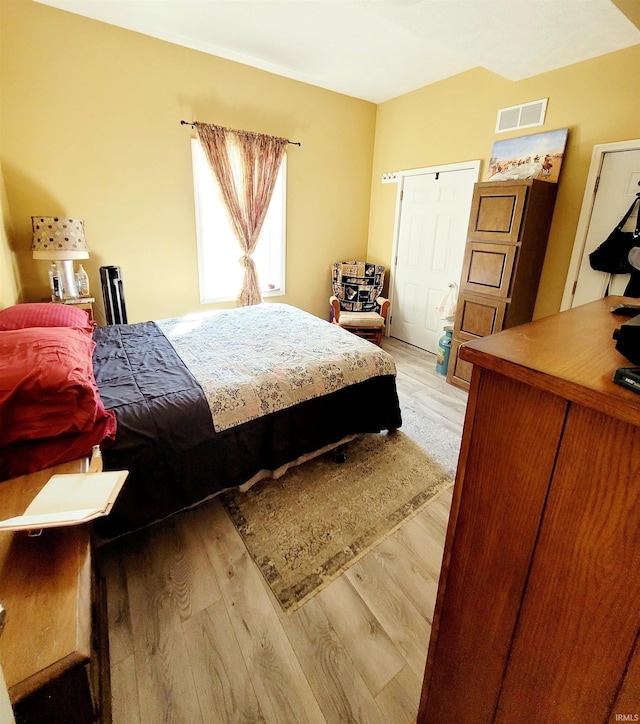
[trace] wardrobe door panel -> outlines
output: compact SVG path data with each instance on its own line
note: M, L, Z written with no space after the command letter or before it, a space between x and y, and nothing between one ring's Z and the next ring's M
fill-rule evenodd
M485 242L467 242L463 264L463 272L461 278L461 290L486 294L503 298L508 297L514 264L516 259L517 247L512 245L483 243Z
M500 330L503 322L506 305L504 300L498 300L474 295L462 294L458 299L455 329L461 338L466 334L475 337L486 336Z
M509 243L515 244L519 238L521 225L527 194L529 189L528 185L518 185L508 182L498 182L494 184L488 184L478 187L478 193L473 198L468 236L469 240Z
M459 358L458 353L459 347L467 340L457 339L453 339L450 354L450 360L447 371L447 382L468 390L472 372L473 365Z

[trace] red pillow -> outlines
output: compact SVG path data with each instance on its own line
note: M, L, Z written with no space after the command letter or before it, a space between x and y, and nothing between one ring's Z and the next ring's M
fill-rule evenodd
M58 303L26 303L9 307L0 311L0 331L15 330L33 327L68 327L81 329L91 332L96 323L91 322L86 311L72 306Z
M86 331L64 327L42 327L0 332L0 447L19 441L41 439L83 432L93 429L97 422L115 414L106 412L99 395L93 372L92 355L95 344Z

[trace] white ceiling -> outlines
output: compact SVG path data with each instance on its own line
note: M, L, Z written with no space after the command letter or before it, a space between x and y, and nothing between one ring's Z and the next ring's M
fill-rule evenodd
M338 92L378 103L478 66L515 81L640 43L640 30L622 14L610 0L36 0L58 8Z

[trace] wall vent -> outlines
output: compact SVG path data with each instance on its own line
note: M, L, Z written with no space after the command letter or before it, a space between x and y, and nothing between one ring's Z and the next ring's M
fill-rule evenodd
M498 110L496 129L496 133L512 130L544 125L547 104L548 98Z

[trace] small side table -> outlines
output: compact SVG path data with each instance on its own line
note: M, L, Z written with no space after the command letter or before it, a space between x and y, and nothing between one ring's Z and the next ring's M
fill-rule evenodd
M92 577L91 554L91 528L85 525L45 529L39 537L30 537L26 531L0 532L0 600L6 610L6 623L0 641L0 660L17 723L91 724L96 721L110 721L110 689L108 681L108 644L100 627L106 620L101 598L100 581ZM53 474L87 471L88 460L81 459L1 483L0 519L20 515Z
M95 301L95 297L80 297L76 298L65 299L53 303L60 303L73 306L77 308L86 310L91 321L94 321L93 305Z

